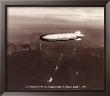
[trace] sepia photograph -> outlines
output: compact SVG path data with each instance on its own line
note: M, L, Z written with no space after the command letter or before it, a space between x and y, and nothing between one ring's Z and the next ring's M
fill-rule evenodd
M105 86L105 68L104 37L105 32L104 31L104 7L7 7L7 38L6 42L7 46L6 58L7 56L6 69L6 85L7 83L6 89L9 91L24 91L35 90L33 91L42 90L74 90L72 91L79 90L104 90Z

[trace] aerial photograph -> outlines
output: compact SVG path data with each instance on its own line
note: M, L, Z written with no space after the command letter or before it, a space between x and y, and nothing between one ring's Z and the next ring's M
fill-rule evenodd
M79 90L104 90L105 86L105 70L104 39L104 7L7 7L7 41L6 39L7 46L7 50L6 55L7 59L6 66L6 82L7 84L6 89L9 91L27 91L50 90L74 90L72 91Z

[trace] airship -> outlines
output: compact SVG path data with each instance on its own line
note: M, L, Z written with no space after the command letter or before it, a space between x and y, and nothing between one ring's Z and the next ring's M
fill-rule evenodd
M48 41L63 41L74 40L78 41L82 39L81 38L84 36L86 36L80 32L82 31L77 31L73 32L68 33L70 32L66 33L53 34L55 33L43 35L39 38L41 38L41 40Z

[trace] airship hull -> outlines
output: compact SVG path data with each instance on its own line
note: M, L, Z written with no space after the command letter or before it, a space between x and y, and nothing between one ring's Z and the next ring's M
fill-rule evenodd
M78 32L72 33L67 33L53 34L47 34L40 37L41 40L48 41L62 41L75 40L81 40L81 37L85 35L81 34L78 30Z

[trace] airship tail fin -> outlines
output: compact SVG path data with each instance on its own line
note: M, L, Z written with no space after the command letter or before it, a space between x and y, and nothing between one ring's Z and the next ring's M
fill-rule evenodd
M74 33L78 36L86 36L80 32L82 31L77 31Z

